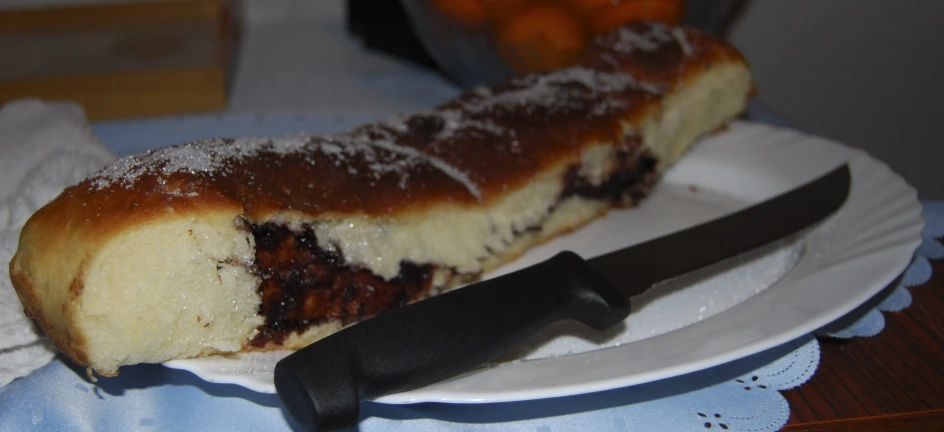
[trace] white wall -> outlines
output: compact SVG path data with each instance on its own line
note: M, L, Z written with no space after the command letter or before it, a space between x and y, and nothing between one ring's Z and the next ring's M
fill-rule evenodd
M830 137L860 148L887 162L917 188L922 197L944 199L944 92L944 0L753 0L731 34L731 41L744 52L754 69L761 99L806 131Z

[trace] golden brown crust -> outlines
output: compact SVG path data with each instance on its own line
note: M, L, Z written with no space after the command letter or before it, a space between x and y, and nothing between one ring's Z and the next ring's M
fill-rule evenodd
M21 271L15 271L12 261L10 270L11 279L24 309L25 314L41 328L47 330L47 334L54 345L79 364L89 364L89 360L85 354L84 339L81 335L74 335L69 332L51 331L48 330L56 328L51 321L49 316L44 311L39 299L40 293L27 275ZM70 312L65 304L63 304L62 316L68 316Z

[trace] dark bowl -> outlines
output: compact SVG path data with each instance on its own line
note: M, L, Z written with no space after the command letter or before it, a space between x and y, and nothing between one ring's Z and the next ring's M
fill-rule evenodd
M504 58L498 47L495 34L503 22L494 16L476 17L470 20L463 17L461 13L443 11L443 4L457 7L502 2L506 5L515 4L532 6L539 3L550 3L560 6L566 6L570 3L579 3L579 0L478 0L430 0L400 0L417 37L437 65L458 84L465 88L499 83L517 72L528 72L519 67L517 71L509 65L507 51ZM689 0L679 7L683 13L674 24L680 23L716 34L722 34L732 14L745 0ZM587 27L587 39L593 36L596 29ZM609 0L615 4L642 0ZM475 15L478 11L465 9L466 15Z

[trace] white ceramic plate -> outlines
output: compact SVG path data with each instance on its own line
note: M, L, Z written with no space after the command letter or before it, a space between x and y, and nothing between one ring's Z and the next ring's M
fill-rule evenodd
M772 348L814 331L852 311L880 291L903 271L919 243L923 221L915 191L885 165L865 154L832 141L766 125L736 122L725 132L704 140L669 172L654 193L637 209L614 211L601 220L528 252L515 262L487 276L492 277L530 265L568 248L588 258L672 232L722 215L789 190L848 161L854 178L849 200L835 216L796 237L701 273L663 284L634 300L634 311L624 324L602 334L571 325L560 325L546 331L498 363L434 385L377 399L386 403L442 402L473 403L525 400L580 394L649 382L704 369ZM188 370L209 381L238 384L257 391L273 393L272 372L275 362L287 354L277 352L170 361L166 366Z

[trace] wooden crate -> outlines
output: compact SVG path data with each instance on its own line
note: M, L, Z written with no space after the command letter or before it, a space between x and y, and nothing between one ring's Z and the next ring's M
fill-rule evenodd
M71 100L82 104L90 119L96 120L191 113L225 108L227 101L227 82L230 53L234 48L235 33L228 0L150 0L96 5L24 9L0 11L0 103L14 99L36 97L48 100Z

